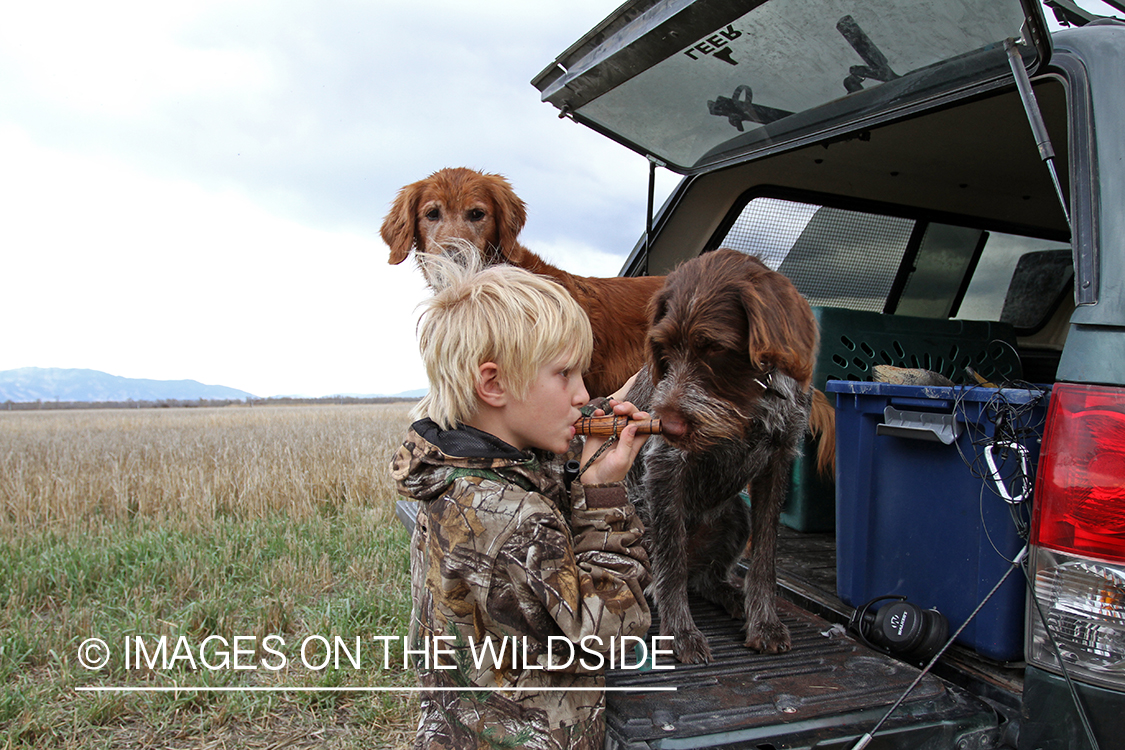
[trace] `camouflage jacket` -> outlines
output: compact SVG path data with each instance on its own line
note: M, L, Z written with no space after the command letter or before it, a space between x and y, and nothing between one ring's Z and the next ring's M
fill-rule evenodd
M591 487L574 482L568 493L559 474L546 464L554 456L522 453L491 435L469 427L446 431L427 419L415 423L391 463L400 493L421 502L411 546L413 612L409 631L413 656L424 690L417 748L602 748L604 729L604 670L589 650L605 651L623 635L643 636L649 627L650 613L642 591L649 581L648 560L641 546L642 527L621 486ZM568 652L569 644L586 644L590 649Z

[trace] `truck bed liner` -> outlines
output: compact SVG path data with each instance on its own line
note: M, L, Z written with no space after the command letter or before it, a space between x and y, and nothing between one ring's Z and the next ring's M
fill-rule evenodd
M717 606L697 598L691 604L696 623L709 639L714 661L704 665L680 665L668 655L657 660L657 666L675 666L671 671L610 670L606 684L617 687L676 686L676 692L609 692L607 714L607 748L625 750L688 748L806 748L849 747L874 725L917 677L919 669L873 650L845 635L828 620L840 620L848 608L819 587L835 583L831 535L782 534L778 579L786 579L785 568L797 565L828 619L804 610L811 602L799 594L802 606L779 598L779 613L791 632L794 648L784 655L760 654L743 646L742 624ZM1001 739L1003 719L994 707L935 675L927 675L898 709L869 747L996 747ZM655 611L650 637L659 633L659 615ZM793 595L782 584L782 595Z
M836 596L835 538L831 533L801 533L781 527L778 541L777 573L779 595L832 622L846 624L854 610ZM1010 721L1018 720L1024 677L1024 662L1003 663L981 656L970 649L955 644L949 648L934 669L935 674L993 702ZM961 622L953 622L950 627L957 628Z

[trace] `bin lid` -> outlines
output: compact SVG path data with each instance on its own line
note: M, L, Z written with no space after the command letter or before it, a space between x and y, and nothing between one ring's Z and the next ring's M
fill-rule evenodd
M1036 385L1028 384L1030 388L994 388L982 386L925 386L894 384L869 381L829 380L825 385L824 391L829 393L879 397L943 400L962 402L987 403L1001 395L1007 404L1024 404L1036 402L1051 392L1051 385Z

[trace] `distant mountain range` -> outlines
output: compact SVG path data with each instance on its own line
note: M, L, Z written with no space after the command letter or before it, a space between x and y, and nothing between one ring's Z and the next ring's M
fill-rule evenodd
M0 372L0 403L66 402L93 402L235 400L258 399L258 395L225 386L204 384L194 380L158 380L126 378L88 369L41 368L29 367ZM425 395L429 389L423 388L392 394L335 393L320 398L392 398L415 399ZM305 396L292 398L319 398Z
M182 400L241 400L257 397L245 391L219 385L207 385L194 380L159 380L126 378L88 369L38 368L29 367L0 372L0 403L7 402L61 401L66 402L110 402Z

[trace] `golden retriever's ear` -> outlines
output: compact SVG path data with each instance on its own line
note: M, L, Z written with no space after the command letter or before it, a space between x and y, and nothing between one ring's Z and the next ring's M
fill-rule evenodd
M524 249L519 244L517 238L526 222L527 217L525 204L515 193L506 179L497 175L490 175L490 192L495 205L495 216L499 239L499 249L509 262L518 265Z
M380 233L383 240L390 248L389 264L398 265L407 258L415 242L415 226L417 206L421 195L420 182L403 187L399 192L381 227Z

